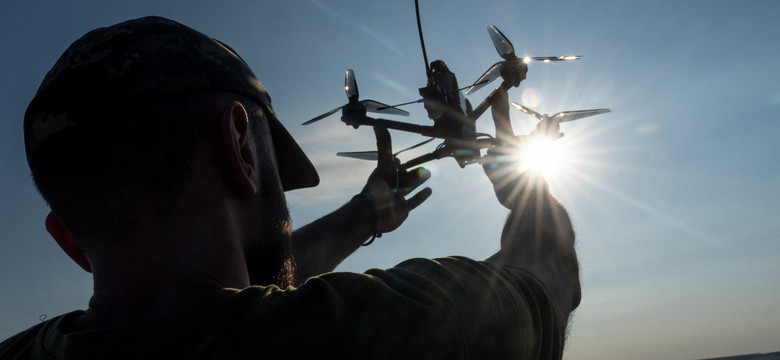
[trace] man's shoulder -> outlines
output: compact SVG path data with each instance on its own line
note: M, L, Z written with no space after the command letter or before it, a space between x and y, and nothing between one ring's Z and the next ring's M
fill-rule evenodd
M31 358L35 351L35 347L36 339L42 336L50 322L58 320L56 318L46 322L42 322L3 341L0 345L0 359L4 360L13 359L22 359Z

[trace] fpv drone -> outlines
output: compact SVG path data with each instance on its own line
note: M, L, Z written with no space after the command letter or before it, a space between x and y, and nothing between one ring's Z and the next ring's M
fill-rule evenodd
M476 120L499 99L500 93L518 86L526 77L529 63L533 61L552 62L578 60L583 56L517 57L510 41L498 28L492 25L486 28L499 55L503 60L491 65L473 84L459 89L456 77L440 59L428 64L420 22L419 8L415 0L418 26L428 82L426 86L418 90L423 99L391 106L374 100L360 100L355 74L351 68L345 71L345 87L348 103L309 120L301 125L308 125L323 119L341 110L341 120L347 125L357 128L361 126L379 126L391 129L419 134L431 138L394 154L399 169L405 170L432 160L453 157L461 167L482 161L480 150L496 146L507 146L512 139L516 139L508 119L496 119L496 137L476 132ZM600 109L565 111L550 116L538 113L518 103L511 103L514 107L538 119L540 123L537 128L558 128L558 123L576 120L591 116L611 112L608 108ZM367 116L367 112L404 116L410 116L408 112L397 107L422 102L434 123L433 127ZM499 78L503 80L500 87L491 92L475 109L463 95L462 90L468 95ZM428 144L435 139L444 139L433 151L402 163L397 157L400 153ZM358 152L338 152L338 156L369 160L377 160L377 151L362 151Z

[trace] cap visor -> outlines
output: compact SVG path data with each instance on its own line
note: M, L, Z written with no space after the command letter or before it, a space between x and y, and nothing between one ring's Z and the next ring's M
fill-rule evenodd
M269 116L269 126L275 149L280 177L283 186L283 190L286 191L317 186L319 183L319 176L314 166L304 152L293 138L280 122L274 116Z

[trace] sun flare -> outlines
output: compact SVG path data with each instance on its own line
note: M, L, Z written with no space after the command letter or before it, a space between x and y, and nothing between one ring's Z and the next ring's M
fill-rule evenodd
M539 171L548 179L556 177L565 171L567 157L565 143L555 141L545 138L535 138L530 140L522 147L521 158L521 171Z

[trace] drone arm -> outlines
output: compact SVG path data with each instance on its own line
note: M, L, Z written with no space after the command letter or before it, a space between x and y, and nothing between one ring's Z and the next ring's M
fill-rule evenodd
M410 160L405 163L400 165L401 169L406 170L418 166L427 162L444 158L451 155L451 152L446 148L442 148L434 151L430 153L422 155L416 158Z
M430 161L441 159L447 157L454 157L455 155L451 146L443 146L430 153L422 155L416 158L410 160L405 163L400 165L400 169L407 170ZM485 139L484 137L479 139L476 139L471 143L469 148L476 151L496 146L497 144L494 138ZM478 156L475 160L476 163L481 162Z
M509 137L513 137L514 135L509 119L508 102L508 97L507 90L513 86L504 80L501 85L488 95L472 112L468 114L468 118L474 123L490 106L496 107L493 112L497 138L502 139Z
M356 128L361 125L370 126L377 126L384 127L388 129L398 130L407 132L416 133L424 136L433 137L439 137L433 127L434 126L426 126L391 120L378 118L373 118L366 116L361 117L356 119L357 118L341 119L348 125L350 125Z
M468 116L471 121L475 121L496 101L495 98L500 95L496 92L500 90L497 88L482 101ZM512 86L506 82L502 82L499 88L503 88L505 92Z

